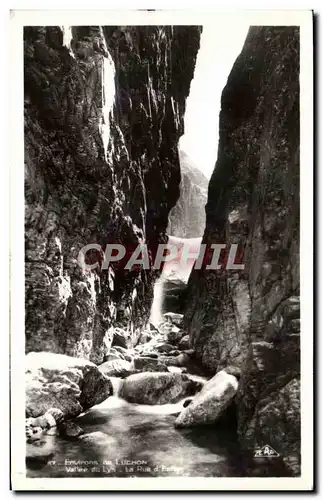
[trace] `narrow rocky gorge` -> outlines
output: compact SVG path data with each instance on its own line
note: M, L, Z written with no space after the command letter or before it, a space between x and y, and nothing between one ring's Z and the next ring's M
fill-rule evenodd
M206 193L206 179L177 146L184 129L185 105L194 71L202 30L201 26L79 27L27 27L24 34L25 61L26 273L26 406L27 466L30 477L66 477L66 468L50 468L50 461L64 462L64 457L80 456L98 463L130 457L147 463L133 475L294 476L300 475L300 377L299 260L299 33L296 27L251 27L222 94L218 158ZM151 263L159 242L197 249L202 244L235 243L244 251L237 256L244 269L232 270L184 267L176 260L167 269L126 269L121 264L102 269L106 244L120 243L130 255L140 243L148 246ZM126 476L122 468L70 470L70 477ZM90 272L79 267L79 251L88 243L99 246L86 254L87 264L99 265ZM255 460L254 451L269 444L281 455L276 459ZM158 320L153 320L152 308L156 284L160 283L163 302L158 305Z

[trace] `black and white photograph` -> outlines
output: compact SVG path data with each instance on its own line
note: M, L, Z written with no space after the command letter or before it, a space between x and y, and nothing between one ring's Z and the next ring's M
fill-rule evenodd
M313 486L313 304L311 236L308 220L313 202L312 11L243 11L231 14L213 12L83 11L12 11L13 86L20 90L16 105L21 132L18 126L13 173L16 179L12 252L17 266L12 266L12 291L17 297L11 309L11 398L12 482L14 490L272 490L310 490Z

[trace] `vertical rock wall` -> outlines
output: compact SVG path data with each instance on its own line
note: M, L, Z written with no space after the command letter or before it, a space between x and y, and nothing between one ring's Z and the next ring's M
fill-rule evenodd
M111 342L112 327L117 324L129 328L134 343L140 327L148 320L156 275L151 271L84 272L77 264L78 253L84 245L95 243L104 247L109 242L123 243L130 251L140 242L147 243L153 249L159 241L166 241L168 214L179 196L180 171L177 148L178 139L182 135L185 104L194 70L201 29L193 26L105 27L25 27L24 34L25 123L25 220L26 352L44 350L88 358L96 362L102 361L104 344ZM103 256L98 253L93 256L94 261Z
M233 67L222 95L218 160L209 185L204 243L237 243L244 252L245 269L238 271L229 270L213 271L204 269L192 272L189 283L188 304L185 319L192 345L201 363L212 373L227 365L236 365L243 368L238 397L239 438L249 449L267 444L275 448L296 475L299 471L299 444L300 434L299 401L299 349L300 331L299 308L299 56L299 29L295 27L251 27L243 48Z

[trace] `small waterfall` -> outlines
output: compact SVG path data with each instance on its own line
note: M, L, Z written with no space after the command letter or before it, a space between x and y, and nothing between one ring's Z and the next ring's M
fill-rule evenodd
M113 396L117 398L119 397L119 395L121 388L123 380L123 379L116 377L109 377L113 388Z
M71 26L63 25L61 28L63 35L63 46L65 46L68 50L70 54L74 59L75 57L73 51L71 47L71 42L73 38L72 32L72 28Z
M105 38L101 27L100 29L101 35L104 48L107 55L103 58L102 73L102 114L100 122L100 131L103 142L105 154L107 160L107 153L110 137L110 115L113 110L113 107L115 99L115 66L106 44Z
M177 246L177 257L170 262L166 262L161 275L155 283L154 288L154 297L151 309L150 322L156 327L162 320L163 309L164 291L164 285L167 280L179 280L186 284L187 282L195 260L195 258L187 258L187 260L182 263L180 259L184 248L189 250L194 255L198 255L202 239L201 237L197 238L182 238L171 236L169 236L169 246Z
M114 62L108 50L102 27L100 27L101 42L103 46L106 55L103 57L101 71L102 99L102 112L99 126L104 148L105 156L107 161L107 155L110 138L110 116L113 110L115 99L115 67ZM63 44L68 50L71 56L75 58L71 45L71 42L73 38L72 30L72 26L63 25L61 28L63 35Z
M163 296L164 292L163 292L165 277L162 273L155 283L154 288L154 296L152 305L151 310L150 318L149 322L156 326L162 321L162 310Z

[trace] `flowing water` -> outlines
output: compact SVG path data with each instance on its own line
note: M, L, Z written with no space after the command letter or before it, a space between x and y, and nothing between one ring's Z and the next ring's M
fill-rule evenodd
M175 429L174 422L176 416L183 407L182 403L174 404L150 406L130 404L119 398L113 396L76 419L76 423L83 428L87 436L73 440L67 440L57 436L50 436L53 453L48 462L41 464L37 462L28 465L27 477L101 477L188 476L217 477L237 475L236 461L237 445L233 436L212 426L187 429Z
M27 460L27 477L144 477L177 476L228 477L240 475L237 466L238 447L234 432L209 426L186 429L175 429L174 424L176 417L183 408L183 401L175 404L148 406L128 403L117 396L121 379L111 378L114 388L114 396L77 418L75 422L84 430L84 436L73 440L68 440L56 435L49 436L43 441L45 460ZM157 325L162 318L163 287L165 280L175 277L187 282L193 262L189 260L184 266L177 258L165 266L161 277L156 281L150 322ZM177 245L180 258L184 247L197 252L202 238L186 239L170 237L169 243ZM35 452L31 447L30 456ZM172 371L181 370L175 367Z
M44 439L44 460L27 460L27 477L161 477L169 476L234 477L240 475L238 463L239 449L234 431L222 427L208 426L185 429L175 429L174 424L176 417L183 408L183 401L176 404L158 405L154 406L131 404L118 397L121 379L111 377L115 396L92 408L86 413L78 417L75 421L84 431L84 435L74 440L66 439L56 435L49 436ZM197 252L202 238L186 239L170 237L169 243L177 245L179 257L168 263L155 285L153 302L150 321L156 325L162 320L163 288L166 279L178 278L186 282L193 263L190 259L184 266L179 260L184 249ZM173 366L172 371L182 370ZM31 449L30 456L35 451Z
M167 280L178 280L187 283L196 257L198 256L202 239L201 237L195 238L181 238L169 235L168 244L168 249L170 252L175 251L175 255L170 259L172 260L166 262L160 276L156 281L154 287L154 297L151 309L150 320L152 324L157 326L162 320L164 311L163 309L164 291L164 285Z

